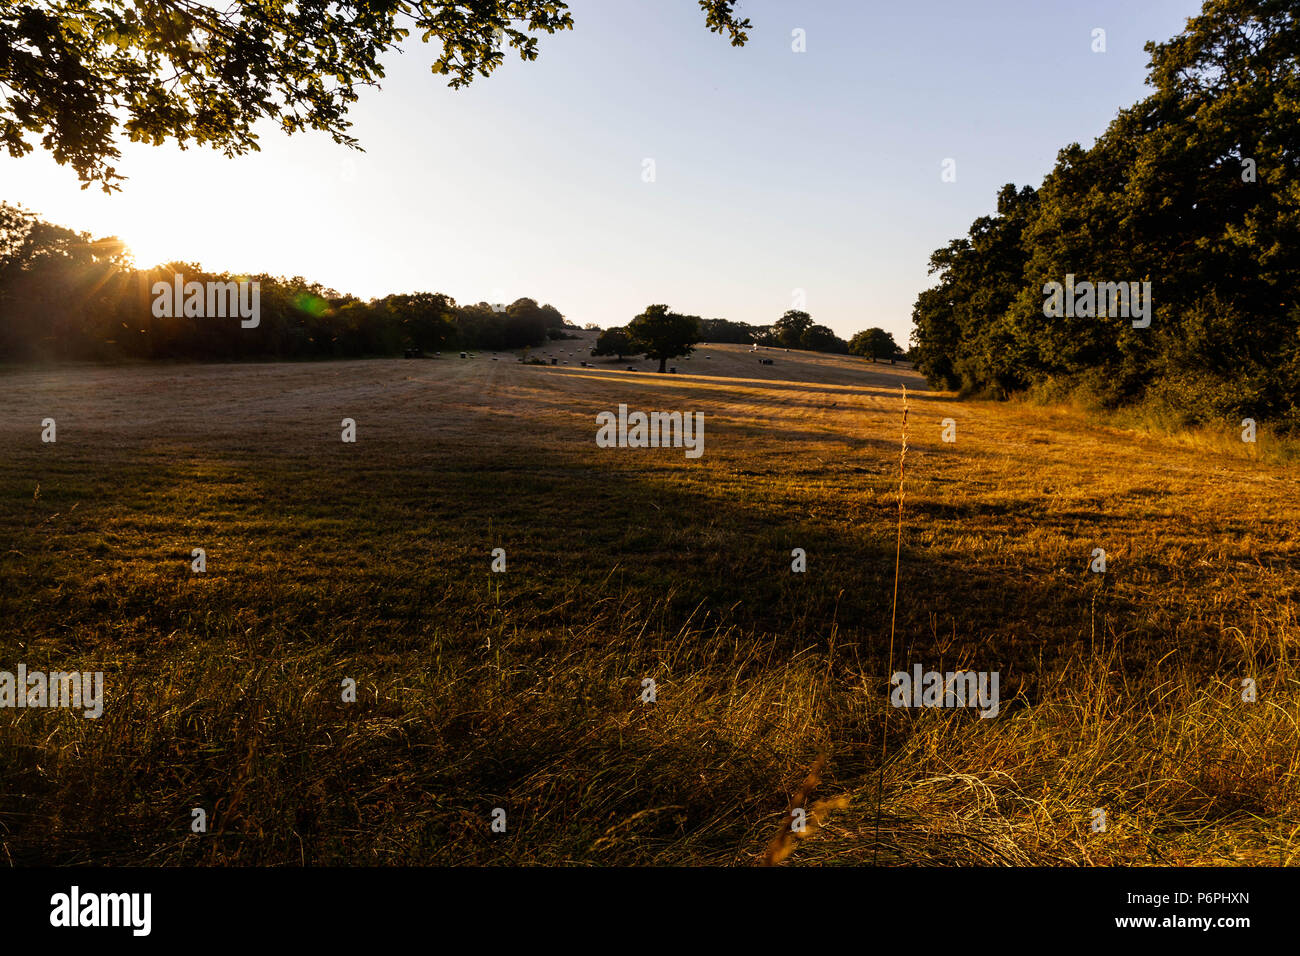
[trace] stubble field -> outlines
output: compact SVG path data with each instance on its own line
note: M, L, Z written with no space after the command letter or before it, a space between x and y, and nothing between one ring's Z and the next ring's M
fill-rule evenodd
M29 369L0 371L0 669L104 671L104 714L95 720L62 710L0 709L0 861L17 863L262 864L751 864L762 854L811 764L824 753L827 767L811 801L845 796L794 849L790 864L1288 864L1300 854L1300 675L1297 671L1300 517L1295 469L1268 449L1110 427L1074 409L964 401L929 391L914 372L857 358L780 352L764 367L742 346L704 346L668 376L643 363L588 360L578 341L546 349L568 365L524 366L508 353L407 361ZM889 674L913 667L999 672L1000 712L889 707ZM618 408L704 413L705 455L692 461L679 449L598 449L595 416ZM909 405L901 539L898 508L904 384ZM340 441L343 418L356 420L356 443ZM807 552L807 572L791 571L793 548ZM57 421L57 442L40 441L45 418ZM193 809L206 810L207 833L192 832ZM206 550L206 572L191 571L192 549ZM505 549L506 572L492 572L492 549ZM1106 550L1106 573L1090 571L1097 547ZM956 421L956 442L941 440L944 418ZM896 549L899 590L890 656Z

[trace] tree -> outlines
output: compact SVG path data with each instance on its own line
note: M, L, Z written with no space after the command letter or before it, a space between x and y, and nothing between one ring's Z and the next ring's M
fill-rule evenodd
M918 368L942 387L1005 393L1034 384L1081 389L1108 405L1155 398L1187 422L1265 417L1300 428L1300 120L1300 26L1293 0L1208 0L1182 33L1165 43L1149 43L1151 96L1119 113L1091 148L1068 144L1038 190L1002 188L997 215L976 220L967 235L931 255L937 286L920 293L913 311ZM1112 311L1119 292L1150 284L1139 316ZM1075 283L1069 309L1053 315L1044 302L1049 282L1059 287ZM1100 305L1103 284L1111 307Z
M548 329L563 327L563 317L552 307L542 308L533 298L520 298L508 306L504 313L505 320L504 325L505 332L503 347L507 349L518 348L527 345L535 346L544 343L548 337Z
M173 262L148 270L136 270L121 240L104 239L44 222L26 209L0 202L0 362L35 360L119 361L123 358L219 360L390 355L412 348L422 351L440 349L458 340L461 348L509 349L543 342L559 311L524 297L500 312L485 303L462 308L448 295L426 292L392 295L368 303L300 277L286 279L265 275L239 276L211 272L194 263ZM232 284L255 281L260 287L260 322L250 329L227 317L155 315L154 284L161 281L168 289L178 273L188 282Z
M539 311L543 318L545 326L548 330L553 329L560 329L568 327L577 328L567 322L563 314L551 304L544 304L539 307Z
M1016 333L1007 317L1012 305L1026 289L1025 272L1029 254L1024 241L1025 230L1039 213L1040 194L1028 186L1018 190L1008 183L998 192L997 215L977 218L966 237L954 240L930 256L930 273L939 275L939 285L920 293L913 311L917 366L934 383L946 388L976 391L992 387L1007 391L1023 386L1039 363L1023 334Z
M386 314L387 319L399 330L404 348L414 348L420 351L431 351L439 349L453 340L456 334L454 302L445 295L433 293L417 293L411 294L391 295L377 303L371 311L372 315Z
M712 343L750 344L758 341L769 328L718 318L701 320L701 332L703 340Z
M620 362L624 355L636 352L636 345L626 329L621 327L616 327L601 332L591 352L593 356L615 355Z
M802 336L813 324L812 318L807 312L795 310L788 310L772 327L772 332L778 344L786 348L800 348Z
M799 348L806 350L833 353L840 353L847 352L847 344L834 333L829 327L817 324L812 324L802 334L799 341Z
M28 210L0 202L0 361L45 357L93 358L116 307L113 300L123 289L118 274L131 263L122 242L115 238L93 239L91 235L43 222Z
M397 49L413 28L425 43L436 39L441 49L431 69L456 89L491 74L504 61L507 44L524 60L536 60L538 35L573 28L573 19L564 0L231 0L219 8L191 0L0 0L0 143L15 157L32 152L31 135L62 164L70 164L85 187L95 182L110 192L122 178L112 164L121 157L116 141L123 130L131 141L209 145L232 157L257 149L256 121L270 118L287 134L313 129L328 133L337 142L358 148L346 115L362 87L377 87L385 74L380 57ZM728 36L735 47L745 45L751 24L732 10L738 0L698 0L710 31Z
M667 359L689 354L693 349L694 343L700 341L700 323L698 317L672 313L667 305L657 304L648 306L644 312L633 319L626 328L633 341L636 350L641 351L649 358L659 360L659 373L665 372Z
M851 354L869 357L873 363L879 358L888 358L893 360L901 351L891 334L880 328L874 327L855 334L849 343L849 350Z

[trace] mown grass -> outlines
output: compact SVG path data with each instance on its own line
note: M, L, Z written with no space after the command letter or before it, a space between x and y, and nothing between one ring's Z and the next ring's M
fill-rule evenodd
M999 670L1003 706L995 719L952 710L886 710L900 400L895 388L790 381L767 383L479 364L362 362L326 366L13 373L0 400L0 668L105 670L108 700L98 721L53 711L0 711L0 856L15 863L380 864L750 864L761 856L816 756L828 756L814 799L848 795L789 863L988 864L1295 863L1300 774L1295 475L1284 465L1115 429L1073 409L988 404L914 393L902 540L895 668ZM618 405L706 412L706 456L595 448L593 414ZM58 444L41 445L37 424L46 413L60 419ZM340 416L358 419L358 445L338 442ZM207 549L208 573L190 573L190 548ZM190 832L191 808L207 809L209 833ZM1107 574L1088 572L1094 547L1107 549ZM793 547L808 551L808 573L790 573ZM943 417L958 420L958 442L939 440ZM507 572L490 572L492 548L506 548ZM491 832L495 807L507 810L507 833ZM1091 832L1092 809L1106 810L1107 831ZM357 681L357 703L340 699L344 678ZM1256 681L1256 703L1241 700L1242 678ZM643 680L655 680L656 702L642 702Z

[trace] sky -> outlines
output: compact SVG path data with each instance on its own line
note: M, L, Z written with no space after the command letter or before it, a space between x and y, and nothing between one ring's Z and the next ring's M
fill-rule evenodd
M261 152L231 159L207 148L124 144L119 170L130 179L109 197L39 151L21 159L0 157L0 200L20 203L50 222L128 241L142 267L176 259L230 272L300 275L366 299L396 292L441 291L463 303L531 297L552 304L578 325L621 326L653 302L687 313L767 325L795 307L844 336L878 325L906 344L915 296L930 284L928 256L995 209L996 191L1005 183L1038 185L1070 142L1090 145L1119 110L1147 95L1145 42L1173 37L1201 7L1196 0L743 0L738 11L754 23L743 49L706 30L695 0L570 0L575 30L540 38L540 59L526 64L512 55L494 74L457 91L429 71L437 52L414 37L387 58L383 89L363 91L350 116L365 152L354 152L318 132L285 137L272 123L259 125ZM1105 30L1105 53L1093 52L1096 28ZM948 159L956 181L943 181Z

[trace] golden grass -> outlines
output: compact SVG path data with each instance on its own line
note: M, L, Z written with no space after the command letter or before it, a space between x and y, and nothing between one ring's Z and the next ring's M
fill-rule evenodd
M813 835L822 829L832 810L842 810L848 807L851 798L844 794L809 804L811 795L821 781L827 758L823 753L817 758L804 780L792 796L786 817L759 860L759 866L776 866L785 861L793 852L799 840Z
M790 821L789 786L824 752L818 787L837 798L810 817L819 838L783 842L785 864L1136 864L1297 863L1300 684L1296 666L1299 508L1293 470L1263 444L1256 458L1114 426L1073 408L968 402L929 392L909 373L839 358L781 354L770 379L532 367L490 360L22 371L5 375L0 401L0 668L104 669L108 702L99 721L35 710L0 712L0 859L21 863L752 864ZM888 708L887 674L908 665L1001 672L1001 714ZM706 455L596 449L594 415L623 401L635 408L705 412ZM899 523L898 384L909 391L906 521ZM39 444L40 419L59 419L59 444ZM190 548L208 549L207 575L189 573ZM358 445L338 442L343 416L358 420ZM190 832L190 808L208 809L210 833ZM1108 551L1105 576L1087 572L1093 547ZM791 548L808 550L808 573L790 573ZM492 575L489 552L505 546L509 571ZM718 367L757 364L716 346ZM958 420L957 444L940 442L943 417ZM341 702L342 678L357 680L358 702ZM490 830L494 807L508 812L507 833ZM1106 810L1107 831L1090 832L1092 809ZM1241 700L1242 678L1255 679L1257 701ZM640 699L645 678L658 686L654 704Z

